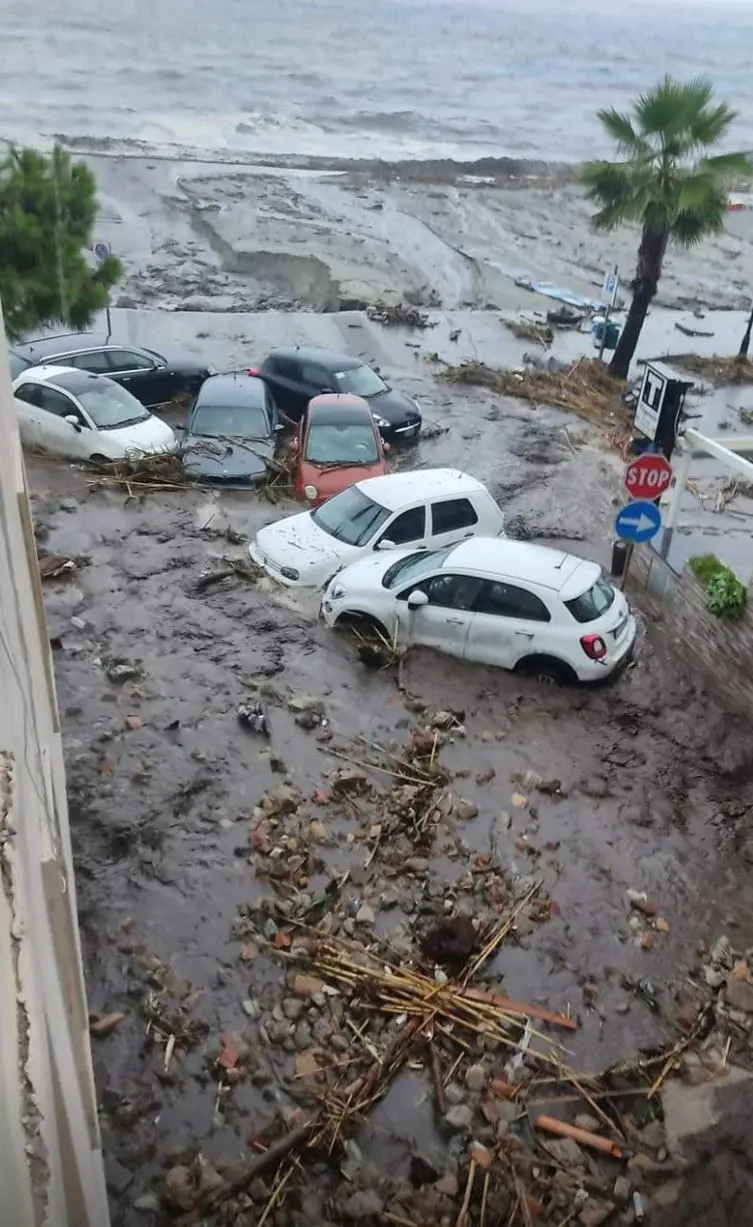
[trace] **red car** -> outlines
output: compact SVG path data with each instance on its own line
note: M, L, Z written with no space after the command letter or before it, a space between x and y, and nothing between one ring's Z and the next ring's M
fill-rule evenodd
M326 393L310 399L292 444L295 455L295 493L314 507L357 481L385 474L387 470L385 455L390 446L383 441L368 404L363 398L349 394Z

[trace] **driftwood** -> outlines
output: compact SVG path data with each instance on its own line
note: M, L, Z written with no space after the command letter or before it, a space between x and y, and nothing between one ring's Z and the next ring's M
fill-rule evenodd
M271 1168L276 1167L297 1147L308 1139L317 1122L316 1118L291 1130L248 1164L242 1171L205 1197L191 1210L176 1220L178 1227L192 1227L218 1208L222 1204L241 1193L259 1176Z

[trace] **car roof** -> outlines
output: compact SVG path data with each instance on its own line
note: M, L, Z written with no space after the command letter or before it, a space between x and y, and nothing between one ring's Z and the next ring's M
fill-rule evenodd
M36 362L57 354L64 354L102 348L127 348L140 352L141 346L125 346L121 343L113 341L105 334L75 332L39 338L12 346L13 351L20 356Z
M263 379L249 375L232 373L209 376L200 387L194 408L262 407L266 404L267 389Z
M368 403L361 397L351 394L322 394L311 399L308 406L308 417L310 425L314 423L321 425L333 424L341 426L353 423L369 423L373 428L373 416Z
M62 365L44 365L24 371L17 381L19 387L23 383L48 383L55 384L75 394L79 394L99 384L113 386L114 381L105 376Z
M270 358L290 358L326 367L333 372L352 369L364 365L363 360L344 353L328 349L308 346L287 346L273 349L265 362Z
M592 573L591 582L595 582L602 570L597 564L560 550L527 542L514 541L507 538L473 537L460 543L449 552L442 565L443 570L460 568L493 578L505 578L530 583L559 592L563 590L579 569L584 568L582 592L588 585L588 575Z
M457 470L444 468L397 472L368 479L355 483L362 492L392 512L422 499L429 499L441 496L448 498L468 496L485 490L483 484L476 479Z

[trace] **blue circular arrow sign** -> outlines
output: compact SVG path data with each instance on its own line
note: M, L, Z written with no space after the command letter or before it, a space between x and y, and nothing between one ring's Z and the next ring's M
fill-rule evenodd
M94 254L96 259L100 262L107 260L110 255L110 248L109 244L103 241L95 242L94 249Z
M639 544L649 541L657 534L661 527L661 512L659 507L653 502L646 500L636 500L623 507L617 514L615 521L615 530L619 538Z

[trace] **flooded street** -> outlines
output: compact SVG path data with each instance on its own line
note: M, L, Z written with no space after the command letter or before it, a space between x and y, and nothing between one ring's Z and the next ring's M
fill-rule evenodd
M301 1097L299 1060L318 1043L346 1060L358 1037L303 1015L290 991L278 904L306 915L319 902L331 932L345 938L384 936L398 961L414 952L416 934L450 910L488 919L507 911L538 883L540 906L522 909L511 935L487 963L483 978L493 990L577 1018L578 1029L565 1037L570 1066L590 1072L670 1038L675 995L699 965L699 951L725 931L741 949L753 945L752 843L747 834L753 779L745 725L718 712L681 672L666 640L644 630L635 665L616 684L597 690L555 690L418 650L408 653L399 690L395 671L364 668L350 638L325 631L315 605L237 576L196 587L226 556L245 557L245 543L256 528L294 508L248 495L212 497L201 491L127 491L102 485L80 470L30 457L29 478L45 549L77 560L75 574L44 584L62 720L90 1011L126 1015L114 1032L93 1042L114 1223L121 1227L155 1223L166 1168L198 1150L213 1163L247 1160L252 1139L265 1136L281 1113L288 1120ZM514 535L578 542L577 550L606 563L617 485L615 461L565 414L448 392L439 408L448 433L420 445L423 465L459 464L488 482ZM354 1138L379 1171L407 1180L411 1154L430 1159L440 1147L426 1074L408 1066ZM384 822L396 764L415 729L435 727L448 801L422 840ZM146 1023L143 994L156 983L184 1005L196 1030L168 1056ZM214 1069L227 1035L243 1036L252 1075L219 1094ZM325 1221L326 1168L318 1168L309 1203L277 1223ZM238 722L238 703L260 697L269 715L269 741ZM647 930L627 891L654 899L663 925ZM361 773L353 793L332 783L344 768Z

